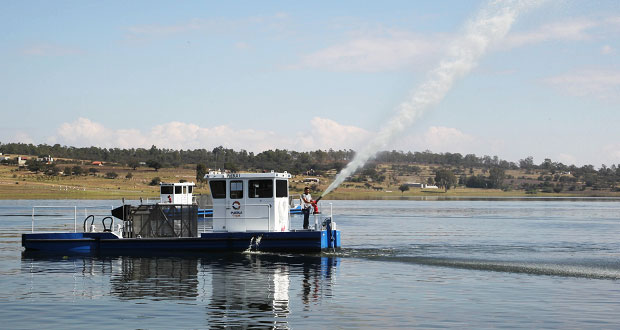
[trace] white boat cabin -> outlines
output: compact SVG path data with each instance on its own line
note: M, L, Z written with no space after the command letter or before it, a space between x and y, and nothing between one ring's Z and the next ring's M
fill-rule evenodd
M265 231L274 232L289 231L290 227L288 181L292 177L288 172L280 173L229 173L211 172L204 177L208 182L213 200L213 232L240 232Z
M160 203L167 204L179 204L188 205L193 203L193 189L195 185L193 182L173 183L165 183L161 182L160 185Z

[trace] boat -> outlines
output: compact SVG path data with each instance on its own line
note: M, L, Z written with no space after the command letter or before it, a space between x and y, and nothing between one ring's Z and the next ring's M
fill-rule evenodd
M204 196L204 195L193 196L192 193L195 186L194 182L165 183L161 182L160 185L160 197L155 201L162 203L186 204L190 201L196 202L199 206L197 211L199 216L204 218L213 216L213 206L212 196L208 195ZM290 212L291 215L302 214L301 200L301 196L289 196Z
M47 253L59 253L122 254L129 252L133 254L184 253L203 253L211 251L249 251L313 253L341 248L341 233L337 228L332 214L326 216L318 213L314 215L314 225L309 229L295 229L291 227L291 218L289 206L289 172L273 172L267 173L233 173L211 172L205 175L213 202L212 216L208 221L198 217L198 205L193 197L193 183L162 184L160 191L173 192L162 195L157 203L124 204L113 209L111 215L103 217L99 222L94 215L85 216L80 232L75 219L73 232L36 232L33 219L32 232L22 234L22 245L26 251L39 251ZM100 222L101 228L96 227Z
M195 186L194 182L165 183L161 182L160 185L160 195L156 202L167 203L184 204L191 200L199 205L197 212L199 217L207 218L213 216L213 201L211 195L202 196L204 195L193 196L192 193ZM289 196L290 215L297 215L302 214L302 208L301 195L297 196Z

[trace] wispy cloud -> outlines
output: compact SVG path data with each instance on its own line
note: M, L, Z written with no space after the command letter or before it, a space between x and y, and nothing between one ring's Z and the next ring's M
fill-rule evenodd
M305 150L315 150L320 147L322 148L345 149L356 148L362 145L372 134L368 131L355 126L343 125L330 119L315 117L309 122L310 126L310 131L300 133L297 139L299 141L295 147Z
M236 42L234 45L236 49L241 50L245 50L253 48L251 46L251 45L245 42Z
M430 61L441 49L443 37L435 36L426 36L426 37L395 33L385 36L360 36L342 43L325 48L303 56L297 68L313 68L334 71L354 71L371 72L391 70L412 66Z
M444 127L440 126L430 126L423 136L423 141L422 143L432 150L452 150L461 149L470 145L475 141L474 137L455 128Z
M600 18L591 18L587 17L545 24L538 27L530 31L524 31L511 33L499 47L511 48L551 41L580 41L596 39L611 35L616 35L618 27L620 29L620 17L616 16L609 16Z
M292 68L311 68L335 71L352 71L371 72L395 70L427 63L433 60L446 44L456 37L443 34L434 34L421 36L407 32L387 29L383 27L378 27L373 30L365 30L342 42L310 53L302 56L300 62ZM497 45L498 49L506 49L553 41L581 41L595 39L609 33L610 28L620 27L620 18L612 16L601 19L582 18L545 24L529 31L515 32L507 36L501 43ZM604 46L602 54L609 54L612 50L610 46Z
M70 145L79 145L83 142L91 145L100 146L105 144L110 137L107 137L109 131L102 125L85 118L79 118L75 121L70 123L64 123L57 129L58 138L63 142L65 142Z
M416 133L406 136L396 142L396 148L403 150L431 150L437 152L455 152L468 153L473 152L476 146L481 143L479 139L456 128L440 126L432 126L427 128L424 132ZM486 142L484 146L489 146Z
M173 24L147 24L130 26L125 28L127 40L150 40L164 38L196 32L205 33L230 33L251 27L255 30L257 26L266 29L283 29L282 24L288 21L289 17L288 13L278 12L273 15L261 16L255 16L238 19L214 18L205 19L195 18L183 21Z
M165 37L176 34L199 30L207 29L209 25L214 22L196 19L192 19L192 20L176 24L164 25L159 24L143 25L139 25L127 27L126 30L128 34L127 37L131 39L156 38Z
M582 19L584 20L580 20L552 23L543 25L533 31L513 33L506 38L502 45L509 48L517 47L554 40L574 41L585 40L592 38L592 36L589 32L592 28L600 26L601 23L596 21Z
M48 138L48 141L75 146L83 146L116 147L124 148L141 147L147 148L153 145L164 148L179 149L213 148L221 145L238 150L242 149L257 152L276 148L296 150L315 150L319 148L348 149L356 149L368 137L370 133L360 128L340 124L328 119L316 117L309 121L308 130L292 136L285 136L269 130L237 129L228 126L202 127L194 124L175 121L155 126L145 132L137 129L112 129L105 127L101 124L86 118L79 118L74 121L64 123L57 128L56 136Z
M593 96L602 99L616 99L620 98L620 71L600 70L582 70L547 78L543 80L546 83L576 96Z
M601 54L604 55L610 55L615 53L615 50L609 45L603 45L605 46L601 47Z
M86 52L84 50L74 47L60 45L48 43L39 43L22 48L21 53L25 55L36 56L59 56L76 55L83 54Z

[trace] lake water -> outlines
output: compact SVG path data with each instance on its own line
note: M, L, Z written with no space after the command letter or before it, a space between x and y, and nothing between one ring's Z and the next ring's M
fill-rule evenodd
M343 249L339 252L315 255L269 254L216 254L200 257L110 257L106 258L66 256L42 257L22 253L20 233L30 231L32 205L119 206L110 201L0 201L0 327L6 329L58 328L135 329L272 328L506 328L620 328L620 199L481 200L438 201L332 201L334 218L342 234ZM59 227L56 223L38 223L36 228ZM60 228L74 229L72 221L64 221ZM301 226L300 216L291 219L296 226ZM329 201L322 207L329 210Z

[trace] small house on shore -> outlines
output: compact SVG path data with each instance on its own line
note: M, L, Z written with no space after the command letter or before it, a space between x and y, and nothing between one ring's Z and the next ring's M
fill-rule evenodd
M45 162L46 164L50 164L54 162L53 156L52 158L51 155L46 155L48 156L41 156L38 158L37 159L38 162Z
M413 188L430 189L438 189L438 186L434 185L431 185L423 183L418 183L412 182L414 183L405 183L405 185L406 185Z

